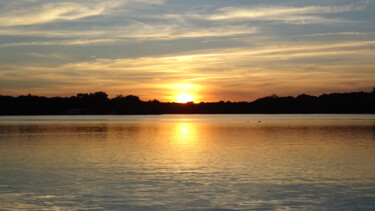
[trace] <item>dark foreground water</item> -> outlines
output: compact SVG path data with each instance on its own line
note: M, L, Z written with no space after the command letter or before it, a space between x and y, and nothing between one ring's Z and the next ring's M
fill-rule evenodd
M160 116L98 116L0 117L0 210L196 210L247 210L262 209L349 210L375 210L375 115L162 115Z

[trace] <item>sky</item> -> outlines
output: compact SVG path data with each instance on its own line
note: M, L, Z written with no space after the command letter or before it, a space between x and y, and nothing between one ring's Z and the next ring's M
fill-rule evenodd
M249 101L274 94L281 96L296 96L302 93L314 95L336 92L369 91L375 86L375 0L188 0L25 0L0 0L0 95L18 96L30 93L35 95L52 96L70 96L82 93L105 91L111 98L120 95L137 95L143 100L178 101L179 96L188 96L195 102L206 101Z

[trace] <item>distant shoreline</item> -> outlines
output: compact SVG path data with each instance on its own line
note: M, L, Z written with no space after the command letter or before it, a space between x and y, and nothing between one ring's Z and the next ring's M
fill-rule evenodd
M24 116L35 117L42 116L40 117L57 116L71 117L98 116L152 116L173 115L229 115L281 115L375 115L375 113L165 113L161 114L22 114L8 115L4 115L0 114L0 117L17 117Z
M0 96L0 116L7 116L38 115L151 115L174 114L375 114L375 89L371 92L332 93L318 96L313 96L302 94L296 97L279 97L275 95L261 98L251 102L232 102L228 101L195 103L191 102L185 103L161 102L157 100L147 101L140 100L138 96L131 95L125 96L118 96L110 100L105 92L85 93L81 93L71 97L45 97L30 95L24 95L16 97L8 96Z

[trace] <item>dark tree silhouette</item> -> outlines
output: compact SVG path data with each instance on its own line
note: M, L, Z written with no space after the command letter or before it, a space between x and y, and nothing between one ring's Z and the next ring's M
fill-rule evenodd
M375 114L375 87L371 92L361 92L341 93L325 94L318 96L313 96L302 94L296 97L279 97L276 95L260 98L252 102L232 102L228 101L212 102L203 102L196 104L192 102L184 103L164 103L157 100L147 101L143 101L137 96L132 95L124 96L120 95L110 100L105 92L85 93L80 93L75 96L65 98L59 97L54 97L50 98L28 94L16 97L8 96L0 96L0 115L35 115L98 114L220 114L263 113L268 113L272 114L279 113L365 113Z

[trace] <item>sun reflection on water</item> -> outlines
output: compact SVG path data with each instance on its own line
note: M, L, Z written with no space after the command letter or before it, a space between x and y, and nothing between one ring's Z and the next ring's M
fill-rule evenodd
M57 119L52 125L49 117L31 117L39 119L31 123L23 117L13 117L24 123L0 120L0 198L2 209L7 210L95 209L154 210L179 210L182 206L188 210L210 210L214 209L245 210L289 209L314 210L317 206L343 210L357 210L359 206L371 208L375 207L374 198L375 149L373 116L335 116L316 117L312 116L288 115L284 117L263 115L222 115L218 116L188 115L171 115L167 116L138 116L119 121L119 117L93 117L94 121L88 121L88 117L78 117L72 125L64 119L73 117L52 117ZM258 119L262 119L262 124L257 123Z
M197 139L196 134L197 136L197 130L196 125L192 123L182 122L180 123L178 123L175 127L175 134L174 143L179 146L184 147L190 146L191 147L197 145Z

